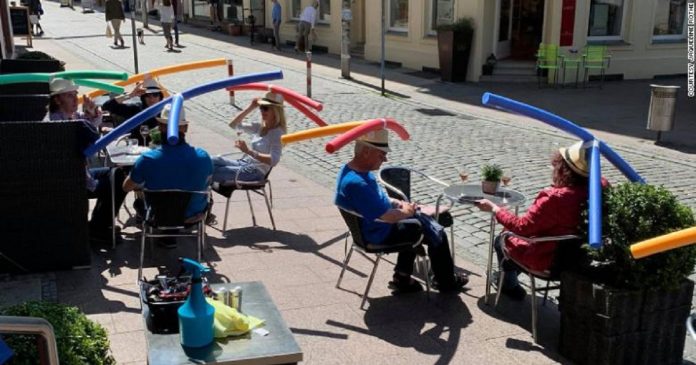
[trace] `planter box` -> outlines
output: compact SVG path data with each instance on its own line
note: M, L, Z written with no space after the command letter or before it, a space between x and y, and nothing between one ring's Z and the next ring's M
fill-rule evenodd
M561 295L559 307L561 314L560 353L577 364L681 364L686 333L685 322L690 313L694 282L686 281L677 290L640 290L632 291L620 290L594 283L590 279L571 272L566 272L562 275L561 286Z
M49 73L61 71L61 63L57 60L45 60L5 59L0 62L0 74L25 73ZM41 94L49 94L49 83L19 83L15 84L2 85L0 89L0 94L8 95Z
M442 81L462 82L466 81L467 71L473 36L473 31L468 31L456 32L448 30L446 31L438 31L437 35L438 41L439 64L440 66L441 77Z

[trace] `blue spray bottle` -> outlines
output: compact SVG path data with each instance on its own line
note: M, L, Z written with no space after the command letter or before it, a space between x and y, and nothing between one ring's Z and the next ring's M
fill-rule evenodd
M211 270L193 260L184 258L182 263L185 271L192 273L191 285L191 289L187 300L178 310L180 338L182 346L195 348L209 345L213 340L214 307L206 302L203 292L201 275Z

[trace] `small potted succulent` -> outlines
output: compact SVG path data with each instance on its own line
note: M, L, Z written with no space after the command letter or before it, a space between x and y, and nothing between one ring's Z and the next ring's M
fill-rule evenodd
M499 165L495 164L487 164L482 167L481 173L482 181L482 189L483 193L488 194L495 194L498 190L503 173L502 169Z

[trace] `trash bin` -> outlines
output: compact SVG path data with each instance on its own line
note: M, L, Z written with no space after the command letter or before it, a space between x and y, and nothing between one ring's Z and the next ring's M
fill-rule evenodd
M657 139L659 142L661 131L669 131L673 129L675 115L676 97L680 86L669 86L652 84L651 98L650 102L647 125L647 130L658 131Z

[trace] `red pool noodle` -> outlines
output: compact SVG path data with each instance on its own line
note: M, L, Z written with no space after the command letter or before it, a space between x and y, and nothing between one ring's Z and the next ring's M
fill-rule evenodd
M327 143L325 148L328 153L333 153L347 144L358 138L360 136L372 131L386 128L390 129L398 135L403 140L408 140L410 137L406 129L392 118L380 118L376 119L370 120L361 125L350 130L336 137Z
M313 108L318 111L322 111L323 107L322 104L314 100L296 92L296 91L279 86L262 83L250 83L248 84L235 86L227 89L228 90L252 90L269 91L283 95L287 99L294 99L299 101Z

